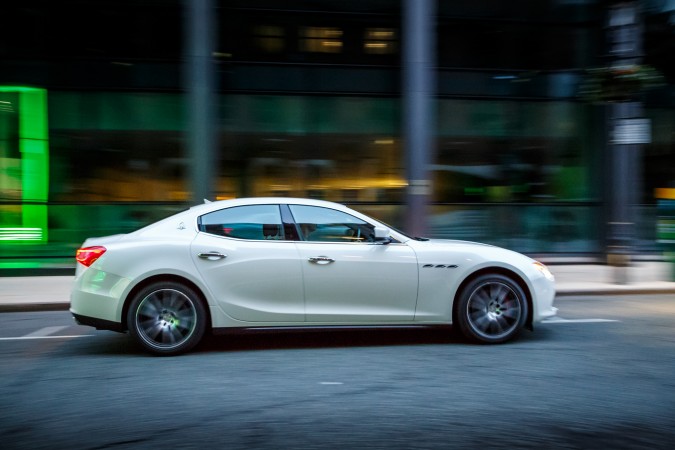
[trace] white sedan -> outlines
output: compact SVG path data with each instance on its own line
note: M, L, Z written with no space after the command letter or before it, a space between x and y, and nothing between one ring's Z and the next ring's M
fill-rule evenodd
M525 327L532 329L533 324L556 314L553 304L555 293L553 276L543 264L513 251L477 243L410 237L343 205L323 201L283 198L257 198L220 201L199 205L128 234L88 239L77 252L77 265L70 310L79 324L129 333L144 348L153 353L167 355L182 353L194 347L206 332L220 332L235 329L262 328L354 326L456 326L468 339L481 343L501 343L513 338Z

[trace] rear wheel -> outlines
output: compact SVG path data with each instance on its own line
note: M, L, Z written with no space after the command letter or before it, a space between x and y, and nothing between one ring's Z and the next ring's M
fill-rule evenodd
M127 316L127 322L130 334L143 348L153 353L163 355L176 355L187 351L194 347L203 337L206 326L206 312L200 297L190 288L180 283L174 282L158 282L150 285L139 291L132 301Z
M457 308L457 321L464 336L476 342L489 344L506 342L519 334L525 323L528 312L528 305L526 297L522 289L515 281L508 277L500 274L486 274L478 277L470 282L461 292Z

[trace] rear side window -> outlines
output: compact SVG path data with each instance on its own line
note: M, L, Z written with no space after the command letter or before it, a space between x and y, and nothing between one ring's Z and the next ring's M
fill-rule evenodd
M280 211L278 205L252 205L246 206L234 207L212 212L200 217L199 224L200 231L210 234L232 238L252 240L285 240L284 229L282 224Z

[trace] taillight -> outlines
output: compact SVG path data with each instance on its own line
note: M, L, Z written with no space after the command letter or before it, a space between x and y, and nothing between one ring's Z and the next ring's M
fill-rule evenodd
M102 246L92 246L78 249L76 253L76 260L80 263L87 267L89 267L106 252L106 248Z

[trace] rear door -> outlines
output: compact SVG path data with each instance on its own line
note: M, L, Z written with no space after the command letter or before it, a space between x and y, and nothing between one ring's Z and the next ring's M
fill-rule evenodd
M289 229L283 225L278 204L231 207L204 215L200 219L200 231L191 246L192 257L200 273L223 311L234 319L252 323L299 323L304 321L304 306L302 274L298 251Z

